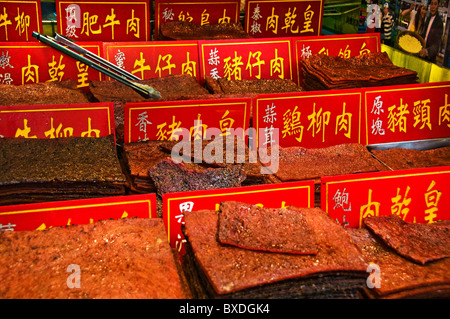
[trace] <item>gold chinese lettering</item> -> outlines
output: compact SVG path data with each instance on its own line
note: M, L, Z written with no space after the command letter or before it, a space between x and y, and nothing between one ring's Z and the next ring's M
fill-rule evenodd
M405 193L403 197L400 193L400 188L397 188L397 194L395 197L391 198L391 200L393 204L391 207L391 213L400 216L404 221L409 211L409 208L407 207L411 202L411 198L407 198L410 188L411 187L407 186Z
M199 112L197 120L194 121L194 126L190 128L190 136L191 140L204 139L206 136L206 131L208 126L206 124L202 124L201 115Z
M433 189L437 183L433 180L428 187L427 191L424 196L425 196L425 200L426 206L425 215L424 219L429 223L433 223L436 222L437 215L436 213L438 210L438 203L442 194L441 192L435 189Z
M88 72L89 66L86 65L78 61L76 61L76 63L77 69L79 73L77 75L78 80L77 81L77 86L78 88L85 87L89 86Z
M274 34L277 34L278 28L278 24L279 16L274 14L275 9L276 8L272 7L272 15L267 17L266 26L266 30L267 32L270 28Z
M144 72L147 71L151 70L151 69L149 65L145 65L146 60L143 56L143 52L140 52L140 58L139 60L135 60L134 66L134 70L131 71L132 75L133 74L140 72L141 74L141 79L144 79Z
M425 99L427 100L418 101L414 102L413 112L415 121L413 125L415 127L420 123L422 124L419 129L423 129L426 125L430 131L432 129L431 120L430 107L429 102L430 104L430 99Z
M258 70L257 75L256 73L255 78L260 79L261 77L261 66L265 64L265 60L261 60L261 51L254 52L256 53L250 52L249 54L248 63L247 61L246 69L248 69L250 74L250 77L252 77L252 68L256 67ZM256 62L252 63L254 59L254 61Z
M171 75L172 73L172 69L176 67L176 65L172 63L171 64L172 55L170 54L168 54L164 56L159 55L157 65L155 72L159 74L159 77L161 77L162 70L163 71L168 70L168 74ZM165 66L161 67L160 65L163 61L165 64Z
M308 5L308 6L304 13L304 18L305 20L303 26L303 30L300 31L300 33L310 32L314 32L314 29L311 27L312 23L312 19L315 11L311 10L311 5Z
M290 136L296 134L299 136L295 137L298 142L301 142L302 140L303 133L304 127L301 123L300 116L301 118L301 112L297 111L299 106L295 106L294 110L292 112L289 108L283 115L283 123L282 138L286 138L286 135Z
M338 131L344 131L344 136L348 137L346 138L351 138L351 122L352 114L345 111L345 108L346 104L344 101L343 106L343 110L341 115L337 116L336 121L335 135L337 135Z
M342 57L343 58L350 58L351 54L351 49L350 51L349 46L348 44L344 50L340 49L338 56Z
M210 23L209 20L209 16L210 16L206 9L202 12L201 17L201 23L202 27L204 25L208 25Z
M196 62L192 61L190 61L190 52L187 52L187 59L185 63L182 63L182 74L188 74L194 77L196 76Z
M275 49L275 57L270 62L270 68L271 66L270 74L272 77L275 73L279 73L278 77L282 79L284 79L284 58L280 57L278 57L278 49Z
M94 134L94 138L95 137L99 137L100 135L100 130L96 129L92 129L92 123L91 125L92 120L89 116L88 118L88 127L87 131L85 131L81 133L81 137L93 137L91 134Z
M230 81L233 76L235 80L240 80L242 79L241 74L241 67L243 64L242 60L242 56L237 56L237 52L236 51L234 52L235 56L233 59L230 57L225 58L224 61L225 65L224 66L224 76Z
M441 126L443 122L448 122L447 127L449 127L450 129L450 104L448 104L448 94L445 94L445 103L443 106L439 107L439 126Z
M372 201L372 194L373 190L369 188L368 196L368 200L367 204L360 207L360 216L359 227L362 227L362 222L365 218L379 216L380 207L380 203L378 202Z
M102 30L100 25L95 31L93 28L97 23L98 19L98 15L92 15L91 17L89 12L84 12L83 15L83 22L81 34L85 33L88 37L91 33L94 34L101 34Z
M407 128L407 120L406 115L410 113L407 109L408 108L408 104L403 104L403 99L400 99L400 106L396 108L396 104L388 108L389 113L388 116L388 128L393 132L397 131L396 130L396 126L397 128L398 126L399 132L405 132L406 134Z
M114 12L114 8L111 8L111 14L106 16L105 21L106 23L102 26L105 27L111 27L112 36L112 40L114 40L114 26L116 25L120 25L120 21L118 20L116 20L116 16Z
M227 16L226 15L226 9L224 9L223 15L219 20L218 18L218 23L221 24L229 23L231 22L231 18Z
M22 84L24 84L30 81L36 83L40 82L39 81L39 76L38 69L39 71L39 66L31 64L31 55L27 55L27 65L26 67L22 67L21 72L22 70Z
M329 123L331 114L329 111L323 112L323 110L321 107L316 113L316 103L314 103L313 106L313 112L309 115L308 116L309 121L310 119L310 123L307 130L309 131L311 128L313 138L314 136L322 131L322 142L326 141L325 140L325 129L326 127Z
M37 136L35 135L30 136L31 130L30 126L29 128L28 125L28 119L24 119L24 128L22 129L18 128L16 131L15 135L16 139L17 137L32 138L37 138Z
M230 114L229 110L226 110L224 114L219 122L220 129L222 132L221 136L226 136L231 134L230 131L235 121L233 118L227 116Z
M63 126L61 122L56 129L55 129L53 124L54 120L52 116L51 119L50 129L44 132L44 135L49 138L69 137L73 136L73 129L72 127L68 127L63 129Z
M48 72L49 72L50 79L48 80L49 82L56 81L61 81L64 75L63 69L64 71L65 65L66 64L62 64L62 62L63 56L61 55L59 59L59 63L58 64L55 60L55 56L52 56L52 62L48 63L49 68Z
M8 41L8 34L7 29L8 25L10 25L13 23L8 19L8 15L6 11L6 7L3 7L3 12L4 13L0 14L0 28L3 27L5 28L6 41Z
M20 13L19 8L17 8L17 15L15 18L16 23L16 27L15 30L17 30L19 34L20 35L25 34L26 38L26 41L28 41L28 28L30 25L30 16L25 14L24 12Z
M130 32L134 32L134 36L137 38L141 37L140 36L140 30L139 26L140 20L139 18L134 17L134 9L132 9L132 11L131 18L127 20L127 25L126 34L129 34Z
M287 13L285 15L285 20L284 18L285 25L280 29L285 29L286 33L289 31L292 33L298 33L299 31L299 26L297 26L294 30L294 25L296 21L297 16L296 11L297 8L295 6L291 14L291 8L289 8Z

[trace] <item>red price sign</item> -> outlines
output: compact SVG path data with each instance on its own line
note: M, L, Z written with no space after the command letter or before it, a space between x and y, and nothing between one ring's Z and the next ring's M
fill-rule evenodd
M10 1L0 0L0 41L32 41L32 31L42 32L41 4L40 0L30 1Z
M75 136L80 137L99 137L114 134L114 114L113 103L90 103L88 104L81 103L77 104L40 105L26 106L0 106L0 136L5 137L46 138L54 138Z
M253 37L257 38L278 37L307 36L316 36L321 34L324 5L324 1L320 0L313 1L273 0L246 0L245 12L246 32Z
M242 130L242 138L246 138L247 130L249 126L249 115L251 103L251 99L247 98L233 99L183 101L132 103L125 104L125 137L124 139L126 143L149 140L187 140L204 139L210 133L214 135L240 134L240 130Z
M257 147L265 147L278 144L282 147L299 146L310 148L323 147L346 143L360 143L362 139L361 122L363 108L362 93L358 90L337 90L322 92L303 92L297 93L261 95L256 98L255 126L258 133L257 138Z
M215 79L222 78L226 78L230 80L255 79L280 78L293 80L294 77L292 64L291 44L290 39L268 39L264 40L252 39L244 40L199 41L199 45L202 77L209 76Z
M162 0L155 0L155 37L157 40L159 33L159 29L161 24L173 21L185 21L200 25L231 23L239 22L240 5L240 1L236 0L202 0L198 1Z
M364 218L374 216L396 214L408 222L427 223L450 219L448 208L450 204L450 185L448 181L450 177L450 167L441 167L361 174L335 177L327 177L322 179L321 193L322 197L322 209L344 226L357 228L362 227Z
M91 40L94 41L146 41L150 40L150 8L148 0L129 0L125 1L115 0L80 0L72 1L56 0L57 24L58 32L63 35L74 40L81 41Z
M365 122L366 138L367 136L366 144L371 144L406 141L425 139L450 137L450 82L443 82L441 83L417 84L413 85L401 86L382 87L365 90L364 94L365 98L366 115Z
M314 181L305 181L301 182L252 186L225 189L176 193L167 193L163 195L163 217L166 227L170 244L181 253L184 251L184 244L185 240L180 228L184 223L184 212L189 211L193 211L206 209L211 210L218 210L221 202L226 201L237 201L272 208L283 208L288 206L305 207L314 207Z
M296 58L296 66L299 71L297 73L298 77L297 82L301 84L303 80L303 75L301 63L301 60L317 53L324 54L331 56L339 56L344 58L348 58L372 52L380 52L381 46L380 37L380 33L373 33L371 34L337 35L304 37L293 38L293 48L295 52L294 55Z
M139 218L156 218L156 194L151 194L121 196L54 202L4 206L0 207L0 231L15 231L42 230L54 227L79 224L86 224L95 222L101 220L138 217Z
M111 62L142 79L146 79L177 74L188 74L196 78L200 82L200 72L197 41L148 41L143 42L130 42L104 43L104 50L105 58Z
M101 73L70 57L63 54L57 50L47 46L35 43L20 42L8 43L2 42L0 45L1 56L0 61L0 84L8 84L19 85L36 83L49 81L62 81L68 79L76 80L78 88L85 88L89 87L89 81L102 80ZM101 43L84 43L77 44L97 55L101 55Z

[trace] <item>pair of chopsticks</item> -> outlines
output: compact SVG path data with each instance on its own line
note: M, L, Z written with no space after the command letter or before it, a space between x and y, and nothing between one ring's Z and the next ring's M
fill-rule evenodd
M83 48L61 35L55 33L55 38L52 38L34 31L33 31L32 36L38 40L46 44L96 70L130 87L146 98L161 98L160 92L148 85L147 85L141 83L133 82L140 79L134 75L120 68L108 61Z

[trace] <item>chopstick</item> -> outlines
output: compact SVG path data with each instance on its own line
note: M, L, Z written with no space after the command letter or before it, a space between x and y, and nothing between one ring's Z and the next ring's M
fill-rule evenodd
M97 56L96 57L93 53L85 54L91 57L95 56L96 61L93 61L71 50L60 44L53 39L45 35L39 33L33 30L32 36L38 40L77 60L110 77L130 87L143 96L147 98L160 98L161 96L159 92L155 89L149 86L140 83L136 83L130 80L123 75L116 74L111 70L94 62L101 61L103 64L105 60ZM121 69L114 66L114 70ZM83 54L88 51L84 49ZM113 63L107 62L111 65ZM78 47L82 49L81 47L77 46Z

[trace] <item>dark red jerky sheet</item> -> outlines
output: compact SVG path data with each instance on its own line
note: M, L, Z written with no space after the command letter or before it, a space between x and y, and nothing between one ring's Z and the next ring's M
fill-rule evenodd
M220 244L217 239L218 212L206 210L189 212L185 212L185 235L202 270L206 275L217 294L221 295L238 291L243 289L294 278L318 275L325 273L348 273L366 276L366 266L361 254L351 241L349 236L341 226L336 223L324 212L318 208L310 208L305 210L305 216L316 234L318 251L317 255L299 255L256 251Z
M384 241L384 243L391 247L399 254L415 262L422 264L435 260L450 257L450 225L437 227L432 224L408 223L402 220L398 215L392 214L393 215L383 216L371 217L364 220L364 225Z
M367 289L376 297L403 297L416 295L425 289L432 290L432 286L438 289L450 285L450 258L443 259L424 265L420 265L409 260L397 254L394 250L387 246L377 237L372 234L368 229L364 228L360 229L348 228L347 231L351 236L353 241L361 251L368 265L374 263L380 267L380 288Z
M331 176L375 171L386 170L386 168L377 161L363 145L356 143L347 143L323 148L311 149L300 147L288 147L279 149L279 166L278 171L274 172L275 176L282 181L290 181L311 179L318 178L325 176Z
M218 241L223 244L228 244L247 249L298 254L317 254L317 249L315 235L312 229L305 218L303 210L299 209L277 209L265 208L245 203L227 201L229 202L222 202L220 206L218 228Z

